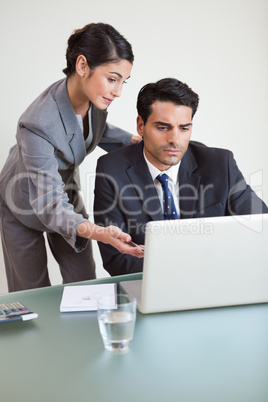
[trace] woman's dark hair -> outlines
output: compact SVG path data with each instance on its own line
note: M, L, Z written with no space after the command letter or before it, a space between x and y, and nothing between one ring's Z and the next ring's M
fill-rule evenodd
M66 76L69 77L76 71L76 61L78 56L82 54L86 58L89 68L93 70L98 66L114 62L118 62L121 60L127 60L133 65L134 57L131 46L129 43L122 35L109 24L99 23L90 23L83 28L77 30L70 36L66 53L67 67L63 71Z
M158 100L162 102L171 102L178 106L182 105L190 107L192 110L192 117L193 117L198 107L199 100L199 96L186 84L176 79L172 78L167 78L159 80L155 83L150 83L144 86L140 91L138 95L137 104L137 109L138 113L142 118L145 125L148 118L152 112L152 104Z

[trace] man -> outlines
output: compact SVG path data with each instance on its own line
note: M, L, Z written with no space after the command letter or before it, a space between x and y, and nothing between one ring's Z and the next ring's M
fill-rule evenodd
M175 79L168 78L144 86L139 93L137 104L138 115L137 120L137 133L143 137L142 143L128 146L103 156L98 160L96 175L94 211L96 224L107 226L111 224L119 226L122 230L129 233L135 243L143 245L146 223L152 220L175 219L251 214L268 212L267 207L246 183L238 168L231 152L227 150L207 147L200 143L190 141L192 130L192 120L198 106L199 98L187 85ZM121 254L115 248L99 242L104 267L112 276L142 271L143 259ZM163 181L163 172L167 175ZM162 183L168 183L167 189Z

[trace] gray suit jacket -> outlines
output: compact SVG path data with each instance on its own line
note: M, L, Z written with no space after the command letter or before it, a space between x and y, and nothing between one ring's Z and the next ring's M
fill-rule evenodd
M92 105L93 142L86 148L83 134L67 93L66 78L53 84L48 88L28 107L19 120L16 137L17 143L11 150L8 158L0 176L0 194L13 214L26 226L37 230L60 233L70 245L78 251L82 251L86 247L87 241L76 236L77 228L87 217L83 202L79 193L80 189L78 167L84 159L87 154L91 153L98 144L107 151L129 143L131 135L120 129L106 123L107 111L100 110Z

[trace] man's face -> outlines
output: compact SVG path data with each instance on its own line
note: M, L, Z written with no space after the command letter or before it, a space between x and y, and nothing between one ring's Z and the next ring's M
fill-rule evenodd
M185 106L178 106L171 102L166 102L156 101L152 106L152 112L145 125L140 115L137 118L137 133L142 136L144 141L144 149L147 159L156 167L161 171L166 170L171 166L178 164L186 152L188 147L192 131L192 108Z

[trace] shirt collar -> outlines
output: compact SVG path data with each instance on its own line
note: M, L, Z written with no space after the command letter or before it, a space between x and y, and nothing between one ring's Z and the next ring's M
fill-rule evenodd
M159 174L163 174L163 173L167 174L176 185L178 182L178 174L179 168L181 161L177 164L172 166L166 170L165 171L161 171L157 168L150 162L149 161L145 155L145 153L143 150L143 154L148 167L148 168L153 180L154 181Z

